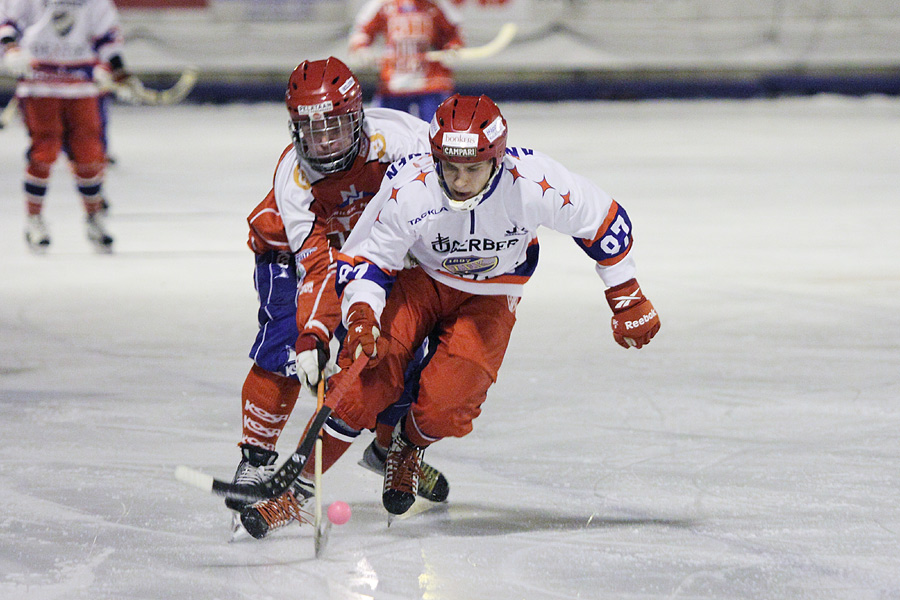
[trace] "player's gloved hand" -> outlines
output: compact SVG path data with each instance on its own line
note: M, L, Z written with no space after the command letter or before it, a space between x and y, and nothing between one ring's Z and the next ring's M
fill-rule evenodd
M97 65L93 71L93 77L98 86L102 91L115 93L117 99L125 103L134 104L139 103L147 92L141 81L125 69L112 69L107 65Z
M297 373L301 382L314 390L318 384L323 372L328 364L329 352L328 345L316 335L309 333L301 333L295 345Z
M625 348L634 347L639 348L648 343L656 334L660 327L660 322L657 312L648 299L644 296L635 278L624 283L606 290L606 298L614 314L611 321L614 339L620 345Z
M378 321L372 309L367 303L358 302L350 306L348 317L348 331L344 343L345 348L341 355L339 364L343 368L349 367L358 356L363 353L370 357L367 368L374 366L383 357L387 350L388 344L387 340L382 337Z
M33 74L31 66L32 58L29 52L15 44L8 45L3 55L3 62L4 66L9 73L16 77L29 77Z
M360 46L350 50L348 57L348 64L353 68L360 68L373 67L378 63L379 55L370 46Z

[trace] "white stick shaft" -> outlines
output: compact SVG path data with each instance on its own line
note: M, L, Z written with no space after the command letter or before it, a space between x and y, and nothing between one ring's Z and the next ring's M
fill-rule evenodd
M212 491L213 487L213 477L191 468L182 465L175 468L175 478L183 483L193 486L208 492Z
M426 58L429 60L442 60L446 59L465 60L475 60L489 57L498 53L502 50L512 41L517 31L517 26L513 23L506 23L500 29L498 33L493 40L483 46L471 47L465 47L454 50L437 50L426 52Z

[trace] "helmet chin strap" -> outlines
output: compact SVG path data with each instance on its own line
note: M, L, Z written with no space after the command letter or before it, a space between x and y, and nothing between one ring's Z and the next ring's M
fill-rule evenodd
M495 164L491 175L483 188L476 194L465 200L454 200L445 182L439 161L435 161L438 178L440 184L445 198L448 202L450 208L455 211L462 212L466 212L470 211L480 204L486 194L493 189L496 180L501 170L500 166Z

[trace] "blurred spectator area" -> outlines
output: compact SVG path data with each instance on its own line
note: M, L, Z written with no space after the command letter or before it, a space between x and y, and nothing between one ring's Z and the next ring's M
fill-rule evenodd
M456 65L458 89L466 93L488 93L500 99L538 100L673 97L752 97L823 92L900 94L900 0L573 0L458 0L455 5L463 18L463 32L469 46L489 42L504 22L516 22L520 32L508 48L491 58ZM300 61L333 55L346 60L346 43L350 26L363 0L115 0L121 9L128 64L150 85L168 86L187 65L199 68L202 77L190 99L198 101L280 99L290 70ZM375 88L375 69L360 69L359 74L368 95Z

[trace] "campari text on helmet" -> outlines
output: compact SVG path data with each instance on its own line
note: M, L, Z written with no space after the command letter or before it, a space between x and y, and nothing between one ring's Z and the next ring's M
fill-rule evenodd
M451 209L462 211L469 211L479 204L494 186L501 171L501 165L506 150L507 132L506 122L496 104L486 96L462 96L457 94L450 97L439 106L432 120L429 134L431 147L437 175ZM469 165L490 161L490 173L484 185L466 198L459 198L460 194L445 179L444 164Z
M361 87L356 77L345 64L336 58L331 57L325 60L305 61L297 66L291 75L286 93L286 103L290 116L290 132L298 158L320 173L331 174L350 169L359 151L363 120L362 97Z

